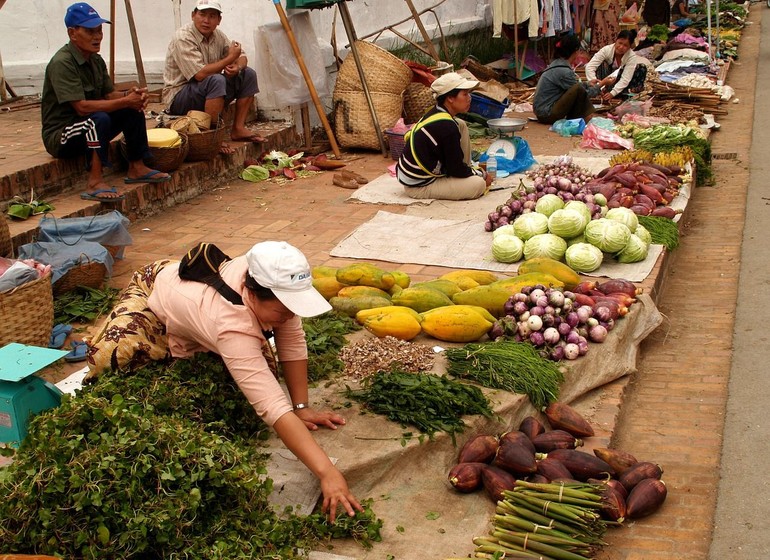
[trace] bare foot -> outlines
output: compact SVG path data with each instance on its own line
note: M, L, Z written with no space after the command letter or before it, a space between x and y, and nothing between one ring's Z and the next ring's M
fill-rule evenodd
M260 143L264 143L268 141L265 138L259 134L247 128L237 129L234 128L231 132L231 139L234 141L243 142Z
M234 153L235 149L228 144L224 142L223 142L220 148L219 153L225 155L229 155Z

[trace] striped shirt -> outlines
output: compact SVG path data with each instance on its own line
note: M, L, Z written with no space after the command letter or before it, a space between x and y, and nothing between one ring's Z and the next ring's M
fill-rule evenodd
M221 31L217 28L208 39L197 30L192 22L178 29L168 47L164 71L164 85L162 99L166 107L170 106L175 96L184 85L193 80L195 75L206 65L223 59L229 51L230 39Z

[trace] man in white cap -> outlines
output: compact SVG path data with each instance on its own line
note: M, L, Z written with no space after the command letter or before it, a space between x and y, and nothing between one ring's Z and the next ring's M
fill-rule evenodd
M235 112L230 139L237 141L262 143L266 141L263 137L246 127L246 118L254 97L259 90L256 72L248 66L247 58L238 42L230 40L218 27L222 19L222 8L219 1L209 0L197 0L191 16L192 22L177 30L169 45L166 56L162 100L171 115L184 115L191 110L205 111L211 118L214 127L226 105L235 100ZM232 153L232 148L225 144L221 148L222 153Z
M397 164L397 177L409 197L419 199L466 200L483 196L493 180L484 171L471 166L471 147L467 124L463 120L455 118L457 114L468 112L471 104L470 91L479 85L479 81L467 79L456 72L441 75L430 84L437 104L423 116L405 136L405 147Z
M334 429L345 423L344 418L334 412L315 409L309 405L307 371L307 346L300 317L312 317L331 310L331 305L313 288L310 265L300 250L285 242L267 241L255 244L246 254L223 263L219 270L222 280L242 298L243 305L231 304L216 288L204 283L180 279L178 265L167 265L157 275L147 304L166 327L170 352L173 357L188 357L197 352L211 351L220 355L237 384L264 422L273 427L286 446L319 478L324 497L323 508L333 520L340 504L351 516L362 507L350 491L344 478L308 432L322 426ZM272 329L282 373L289 395L284 392L263 354L267 334Z

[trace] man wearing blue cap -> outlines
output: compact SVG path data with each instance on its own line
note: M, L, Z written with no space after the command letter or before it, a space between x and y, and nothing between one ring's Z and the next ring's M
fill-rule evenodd
M129 165L125 183L162 182L170 180L170 175L145 166L143 158L149 156L144 111L148 98L146 88L136 88L123 92L116 92L103 58L98 54L103 37L102 24L111 22L100 17L96 10L86 3L75 3L68 8L64 19L70 41L54 55L46 68L41 103L43 141L47 151L56 158L71 158L85 155L89 174L86 191L80 198L101 201L116 201L125 197L104 182L103 168L110 165L108 158L110 141L122 131L125 138Z

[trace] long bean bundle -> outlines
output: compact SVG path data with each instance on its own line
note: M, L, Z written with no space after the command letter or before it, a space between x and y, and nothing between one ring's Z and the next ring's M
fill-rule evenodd
M679 235L678 224L669 218L654 216L638 216L638 221L650 234L652 243L664 245L670 251L676 249L679 245Z
M459 348L452 348L445 350L448 362L447 371L452 376L473 380L485 387L505 390L520 394L526 394L534 406L539 409L558 399L559 387L564 379L563 375L557 364L540 356L536 349L531 344L500 340L492 343L471 343Z

